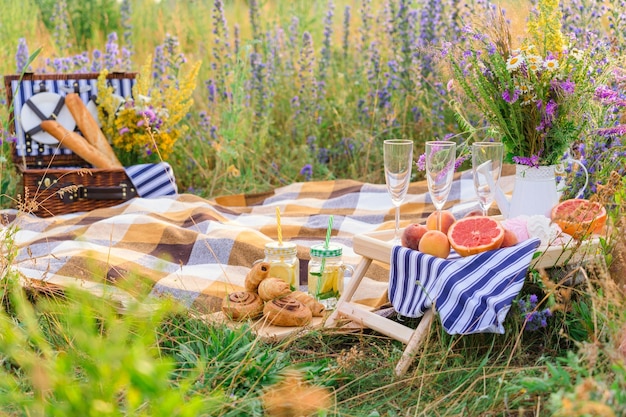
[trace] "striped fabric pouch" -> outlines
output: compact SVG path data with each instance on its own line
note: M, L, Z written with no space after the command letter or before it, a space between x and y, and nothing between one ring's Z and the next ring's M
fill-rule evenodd
M456 254L446 259L442 259L400 246L393 246L390 262L389 299L397 312L407 317L420 317L426 310L435 306L445 330L448 334L495 333L504 333L503 323L514 299L520 292L533 255L540 243L539 239L533 238L513 246L466 257L460 257Z
M125 168L126 173L135 187L139 196L143 198L151 198L165 196L176 195L178 191L172 167L167 162L158 162L160 163L134 165Z

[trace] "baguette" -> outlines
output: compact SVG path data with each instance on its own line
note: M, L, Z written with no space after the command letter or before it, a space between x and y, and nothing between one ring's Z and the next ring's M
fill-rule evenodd
M121 168L122 166L109 143L99 127L97 123L78 94L74 93L68 93L65 98L65 103L73 117L78 127L83 135L89 143L110 159L113 167Z
M118 166L113 166L109 158L102 153L88 142L82 136L75 132L68 130L55 120L46 120L41 122L41 128L48 133L57 139L61 145L71 150L80 157L97 168L118 168Z

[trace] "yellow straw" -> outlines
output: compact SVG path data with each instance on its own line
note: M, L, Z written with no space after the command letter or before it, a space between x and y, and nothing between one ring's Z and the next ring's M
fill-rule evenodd
M282 247L282 231L281 226L280 211L279 207L276 207L276 212L277 230L279 246L280 244Z

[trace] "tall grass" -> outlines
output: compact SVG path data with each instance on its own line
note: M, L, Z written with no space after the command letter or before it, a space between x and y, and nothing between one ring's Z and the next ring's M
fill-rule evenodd
M624 295L608 272L610 263L619 257L607 239L602 257L579 271L533 271L507 318L505 335L449 336L435 323L422 351L405 378L394 377L392 372L404 346L369 331L347 334L325 329L278 343L260 340L246 328L234 329L210 324L171 305L131 306L123 313L108 301L75 291L51 298L23 290L12 268L12 228L3 231L0 331L0 407L6 415L192 415L237 416L262 415L262 396L294 367L310 382L330 389L336 401L326 415L350 416L485 415L626 415L626 313ZM50 71L66 65L68 71L85 71L108 62L94 58L94 50L105 51L107 42L117 47L112 70L137 70L158 47L172 47L188 60L203 60L194 109L185 121L190 128L188 137L181 139L171 160L182 189L206 196L264 189L296 181L337 178L382 182L381 139L397 136L411 137L418 147L427 139L462 134L448 106L447 75L440 56L446 42L464 43L462 25L482 20L489 3L426 0L282 1L233 0L98 2L98 15L120 20L85 26L95 16L80 14L80 1L25 1L17 8L13 1L0 0L3 12L0 28L0 68L4 74L16 72L18 46L43 50L30 69ZM618 0L564 2L564 26L595 48L599 39L611 39L616 56L624 53L624 22ZM2 112L2 194L12 195L17 177L13 175L7 113ZM621 136L608 145L615 159L593 179L606 186L611 172L625 165ZM506 1L515 34L519 32L530 6ZM617 197L611 207L614 225L623 217L624 180L613 184ZM52 10L68 14L66 19L50 21ZM70 59L85 52L87 58L74 65Z

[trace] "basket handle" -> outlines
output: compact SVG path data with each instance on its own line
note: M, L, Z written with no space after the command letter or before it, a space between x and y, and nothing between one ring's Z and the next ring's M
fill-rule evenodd
M73 187L66 187L70 191L65 191L58 193L59 197L64 203L69 204L85 199L96 200L123 200L125 201L138 196L135 187L124 182L121 182L119 186L99 187L92 187L80 185Z

